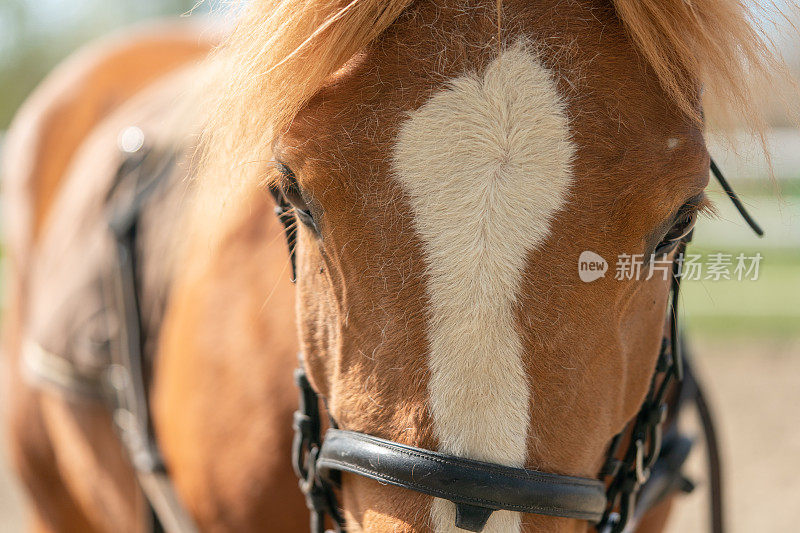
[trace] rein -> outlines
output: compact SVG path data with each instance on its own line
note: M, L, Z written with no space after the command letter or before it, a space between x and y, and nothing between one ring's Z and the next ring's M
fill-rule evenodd
M319 407L320 398L307 379L301 354L295 380L300 392L300 405L294 417L293 465L309 509L311 533L324 533L326 516L330 517L339 533L346 532L346 524L339 510L335 490L340 487L340 472L347 472L450 501L456 505L455 527L480 533L494 511L505 510L590 521L599 533L622 533L635 517L647 511L637 504L637 496L651 477L664 445L662 431L667 415L668 393L672 384L683 381L685 371L677 313L683 260L673 260L669 320L646 398L632 422L611 440L604 465L597 479L568 476L472 460L386 440L362 433L338 429L333 419L323 439ZM283 225L288 246L292 271L292 282L296 281L296 225L291 205L274 184L270 189L276 203L275 214ZM715 439L708 439L712 476L712 530L716 533L723 531L719 465ZM758 235L764 235L712 160L711 171L744 219ZM679 472L688 452L689 442L680 454L681 461L667 470L669 482L663 483L662 498L674 489L675 482L688 491L694 487ZM676 257L681 257L692 236L692 232L675 242ZM701 417L706 435L714 435L710 417ZM700 404L699 386L692 380L695 400ZM619 455L621 444L629 436L627 448ZM661 499L647 498L648 509Z

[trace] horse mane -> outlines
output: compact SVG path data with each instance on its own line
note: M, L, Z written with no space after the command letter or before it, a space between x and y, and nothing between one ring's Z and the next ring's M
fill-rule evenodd
M735 112L752 131L760 134L765 128L757 102L760 91L778 78L791 77L779 53L759 21L784 16L772 2L764 2L768 7L738 0L612 0L619 17L637 48L655 71L663 87L685 113L697 120L702 120L692 106L697 101L696 87L698 82L703 84L707 100L722 116Z
M226 218L220 210L234 211L225 207L240 204L265 178L265 166L273 139L338 69L387 29L414 1L410 0L253 0L245 9L232 34L213 59L215 66L208 87L212 100L206 105L211 111L201 142L199 211L191 226L212 224L211 233L219 233L219 223ZM700 121L696 109L698 80L717 101L716 106L734 110L758 131L762 131L753 79L772 79L776 72L786 72L782 61L759 26L751 7L740 0L608 0L643 58L650 64L665 90L685 113Z

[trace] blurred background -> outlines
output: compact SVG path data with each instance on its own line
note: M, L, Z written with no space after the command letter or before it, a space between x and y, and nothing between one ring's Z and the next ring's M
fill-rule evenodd
M743 134L709 139L711 153L767 233L762 240L753 235L715 183L708 194L718 205L718 217L705 217L698 224L691 252L706 258L712 253L762 255L758 280L700 280L685 282L682 309L700 374L708 386L712 405L718 417L725 463L728 512L731 531L796 531L800 522L800 388L800 136L776 90L762 99L771 128L767 140L774 171L774 181L759 144ZM194 17L222 10L218 5L185 0L0 0L0 150L3 134L19 105L48 71L82 43L124 25L145 19L193 13ZM691 465L700 487L678 509L669 527L672 532L705 531L703 454L695 452ZM5 456L0 454L0 533L24 531L24 501L5 463ZM797 34L786 30L800 18L790 16L777 24L764 22L765 31L782 51L796 79L800 79L800 41ZM0 425L0 453L5 445Z

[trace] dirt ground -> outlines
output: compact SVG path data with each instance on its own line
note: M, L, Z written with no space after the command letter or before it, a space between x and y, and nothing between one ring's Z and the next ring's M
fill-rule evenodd
M740 342L700 342L695 345L696 365L709 390L710 399L718 420L726 469L727 511L729 532L797 532L800 522L800 340L790 341ZM699 447L691 459L690 470L699 487L692 495L683 497L669 524L669 533L707 532L703 457ZM0 460L0 533L16 533L24 531L22 500L4 463Z
M796 532L800 524L800 340L753 343L699 343L694 347L700 376L707 387L718 423L725 471L727 521L730 532ZM695 493L683 498L671 520L669 533L706 531L707 503L703 475L705 466L701 452L692 457L690 472L695 472L700 483Z

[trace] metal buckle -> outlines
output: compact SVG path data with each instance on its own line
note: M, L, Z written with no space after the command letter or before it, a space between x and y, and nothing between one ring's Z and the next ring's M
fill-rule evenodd
M609 516L604 526L600 529L599 529L598 533L612 533L616 527L620 524L621 516L616 512L612 512Z
M640 438L635 441L636 451L634 465L634 470L636 482L636 487L634 487L634 491L638 489L638 487L645 483L649 477L650 472L648 467L645 464L644 443Z

